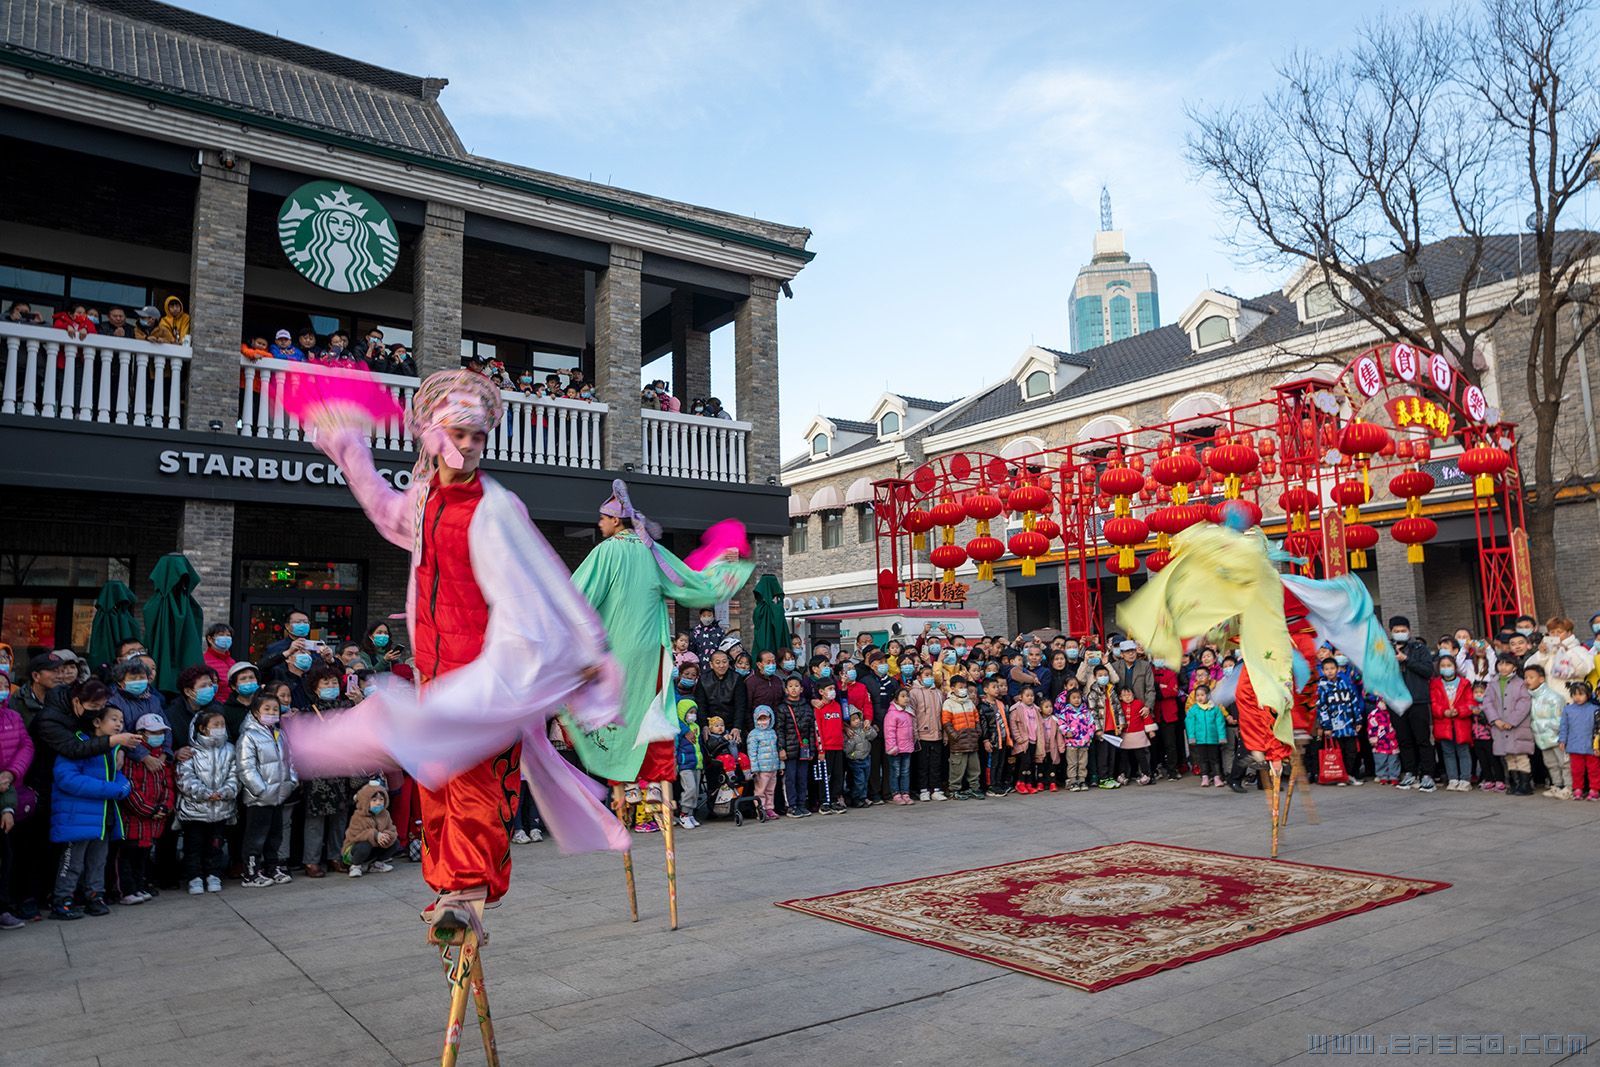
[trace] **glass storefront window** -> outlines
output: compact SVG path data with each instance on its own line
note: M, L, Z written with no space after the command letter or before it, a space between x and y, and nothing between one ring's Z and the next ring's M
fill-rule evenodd
M142 308L149 292L146 288L115 282L75 277L71 281L71 295L74 300L103 305L121 306L125 308Z
M62 274L34 270L22 267L0 265L0 288L28 292L61 296L65 295L66 277Z
M306 591L360 591L363 587L360 564L352 562L246 560L241 563L241 588L259 590Z
M28 598L8 596L4 598L0 616L0 638L12 646L18 661L25 662L29 655L28 649L34 648L55 649L59 604L58 598Z
M109 580L116 580L130 585L131 559L121 558L10 554L0 554L0 586L97 588Z

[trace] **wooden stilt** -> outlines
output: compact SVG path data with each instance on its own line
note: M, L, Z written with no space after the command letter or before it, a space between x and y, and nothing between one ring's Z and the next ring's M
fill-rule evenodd
M1271 761L1267 767L1268 779L1267 792L1271 819L1270 854L1271 858L1277 858L1281 815L1279 803L1282 771L1280 761Z
M488 996L484 980L480 952L479 934L473 929L440 930L436 927L429 930L429 941L439 947L451 991L451 1000L441 1059L441 1067L453 1067L457 1062L469 996L475 1002L479 1026L488 1067L499 1067ZM482 905L475 903L474 908L481 924Z
M674 930L678 929L678 907L675 862L675 827L673 810L672 785L671 781L664 781L656 784L660 791L660 800L658 809L660 813L660 828L664 839L669 905L670 929Z
M623 852L623 860L631 922L638 922L638 911L635 881L631 851ZM622 784L613 785L613 808L625 831L631 831L632 827L628 825L628 806Z
M1299 769L1299 750L1297 746L1293 762L1287 775L1287 781L1282 804L1282 814L1280 820L1280 826L1287 827L1289 814L1296 782L1300 776Z

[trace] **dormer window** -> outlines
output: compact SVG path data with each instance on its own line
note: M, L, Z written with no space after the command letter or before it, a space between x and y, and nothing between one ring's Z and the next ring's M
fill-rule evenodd
M813 457L826 456L830 447L830 441L829 436L825 433L817 433L811 439L811 453Z
M893 411L889 411L882 416L879 422L879 430L880 436L886 437L900 432L902 423L900 413Z
M1024 397L1029 400L1036 399L1047 395L1051 392L1049 373L1043 370L1038 370L1029 374L1024 381Z
M1197 348L1204 349L1231 340L1231 322L1222 315L1213 315L1202 320L1196 327L1195 333Z
M1339 309L1338 299L1331 285L1326 282L1321 282L1308 289L1303 299L1303 321L1308 321L1324 317L1336 313Z

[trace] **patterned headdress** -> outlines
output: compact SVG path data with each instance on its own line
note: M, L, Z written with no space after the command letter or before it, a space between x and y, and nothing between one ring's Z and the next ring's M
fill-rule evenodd
M620 479L614 479L613 484L613 494L599 509L601 514L630 521L634 531L653 554L662 570L674 584L682 584L682 580L667 563L656 541L662 534L662 529L633 506L626 484Z
M421 488L416 495L413 554L414 561L421 558L422 520L433 476L441 462L459 470L464 460L447 431L452 428L464 428L492 433L504 417L504 402L497 385L482 375L466 369L435 372L424 380L413 397L407 421L417 448L417 457L412 474L412 484Z

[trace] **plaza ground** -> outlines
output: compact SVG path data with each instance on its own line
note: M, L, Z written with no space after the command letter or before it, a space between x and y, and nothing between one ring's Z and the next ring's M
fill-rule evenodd
M636 1067L807 1063L874 1067L1009 1064L1275 1064L1308 1056L1308 1034L1447 1035L1600 1034L1594 1013L1600 970L1600 805L1449 792L1425 796L1376 787L1315 790L1321 825L1294 820L1282 854L1287 859L1448 881L1452 888L1093 994L774 907L774 901L1135 839L1259 855L1266 848L1266 806L1259 796L1199 789L1189 781L1146 788L885 809L739 828L721 824L679 835L683 927L668 932L660 838L637 840L641 922L628 923L620 862L614 855L562 857L551 843L516 847L512 897L491 918L486 968L504 1064ZM0 1065L436 1064L448 996L436 955L425 946L415 910L429 898L414 864L391 873L205 896L165 894L154 903L72 923L44 922L0 940ZM460 1063L482 1063L477 1034L469 1023Z

